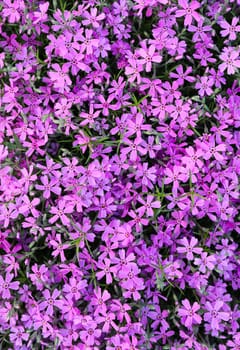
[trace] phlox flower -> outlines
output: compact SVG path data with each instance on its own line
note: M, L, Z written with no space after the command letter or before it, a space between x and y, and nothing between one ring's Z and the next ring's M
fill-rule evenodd
M201 6L199 2L195 1L191 1L190 3L186 0L178 0L178 4L184 9L178 10L176 12L176 17L180 17L184 16L185 17L184 21L184 25L187 26L192 24L193 18L198 22L199 20L200 22L201 17L195 10L199 8Z
M188 328L192 328L192 325L196 324L200 324L202 320L202 318L201 316L197 314L197 312L200 308L200 305L196 302L195 301L191 307L191 305L188 299L185 299L182 301L183 307L179 308L178 311L179 316L182 317L181 322Z

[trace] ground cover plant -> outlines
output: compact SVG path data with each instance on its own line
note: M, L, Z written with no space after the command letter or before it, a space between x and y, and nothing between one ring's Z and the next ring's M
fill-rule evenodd
M124 0L44 1L2 0L0 4L0 305L0 349L33 350L133 350L168 349L175 350L240 349L239 309L240 269L239 181L240 165L240 89L239 85L240 49L240 0L202 0Z

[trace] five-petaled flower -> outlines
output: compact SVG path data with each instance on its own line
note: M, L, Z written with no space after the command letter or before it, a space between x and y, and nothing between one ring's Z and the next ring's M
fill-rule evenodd
M196 324L200 324L202 320L202 317L196 313L199 311L200 307L200 305L196 302L195 301L191 307L191 305L188 299L185 299L182 301L183 307L179 308L178 311L179 316L182 317L181 322L188 328L192 328L192 325Z
M146 72L150 72L152 68L152 62L159 63L162 61L162 56L156 53L155 54L156 48L154 45L149 45L151 46L147 49L144 49L142 48L138 50L139 55L143 58L138 59L138 63L142 65L146 64Z
M193 1L190 3L189 4L187 0L178 0L179 5L184 9L180 10L177 10L176 13L176 17L180 17L184 16L185 17L184 21L184 25L186 26L191 25L193 18L198 22L199 20L200 22L201 17L195 10L199 8L201 6L199 2L195 1Z
M0 294L1 294L3 299L9 299L11 298L11 294L10 290L18 290L19 288L19 281L17 281L13 282L12 279L14 278L14 274L7 272L5 279L0 275Z

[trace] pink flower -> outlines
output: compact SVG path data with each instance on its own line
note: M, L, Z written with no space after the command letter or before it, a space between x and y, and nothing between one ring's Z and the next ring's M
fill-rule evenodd
M92 346L97 343L95 338L99 338L101 334L101 330L99 329L97 329L97 323L93 321L89 321L85 322L82 322L85 329L85 330L80 331L80 338L85 344L89 346Z
M132 59L131 59L127 62L131 65L130 66L126 66L125 70L125 74L128 76L130 76L128 79L130 83L132 83L136 80L137 80L137 84L140 84L141 80L142 79L140 74L143 70L143 65L142 65L138 62Z
M53 178L49 181L48 177L45 175L43 176L41 176L41 181L43 185L35 185L36 189L44 191L43 192L43 197L46 199L50 198L51 192L55 193L56 195L60 195L61 193L61 189L58 185L57 187L58 182L59 182L57 178Z
M205 76L204 76L200 78L200 82L197 82L195 86L199 91L199 95L203 97L205 95L206 95L210 96L213 92L214 91L210 88L214 85L214 81L213 78Z
M3 299L10 299L11 297L10 289L11 290L18 290L19 288L19 281L11 282L15 274L7 273L5 279L5 281L1 275L0 276L0 294L1 294Z
M39 268L35 263L32 267L32 269L33 273L30 273L29 276L32 282L37 288L38 290L42 290L44 285L47 281L47 274L48 270L46 266L45 265L41 265Z
M22 198L23 201L19 209L19 212L24 215L27 216L29 215L29 211L34 217L38 217L39 215L39 211L36 209L34 208L40 203L40 199L38 198L34 198L31 202L27 195L24 195Z
M10 338L11 342L13 342L15 346L19 346L22 347L22 343L23 341L27 341L29 337L29 334L25 332L25 329L21 326L17 326L19 327L12 327L11 329Z
M43 294L45 301L43 301L39 304L39 308L40 310L44 310L47 309L46 311L48 315L52 316L53 314L53 307L55 306L59 308L60 309L62 308L63 302L62 300L56 299L60 296L60 292L56 289L53 291L52 295L51 295L49 290L46 289L43 293Z
M165 176L164 183L166 184L173 183L173 188L174 190L178 188L179 187L179 183L180 181L185 182L188 180L188 175L187 175L185 170L183 167L174 165L172 169L168 168L165 171Z
M178 314L182 317L181 322L188 328L192 328L192 325L195 324L200 324L203 318L196 313L200 308L200 305L196 302L195 301L191 307L191 305L188 299L184 299L182 302L184 308L179 308L178 310Z
M216 259L215 258L213 255L209 255L205 252L202 252L200 258L195 258L194 263L194 264L199 266L199 271L203 273L204 274L206 273L207 269L212 270L215 268Z
M8 227L10 223L10 219L15 219L18 217L18 213L16 209L16 205L10 202L7 208L5 205L0 206L0 222L3 222L3 227L6 228Z
M220 24L221 28L223 28L223 30L219 33L224 37L229 36L229 40L235 40L237 36L236 32L237 33L240 32L240 25L237 25L237 24L239 20L237 17L234 17L232 20L231 25L225 20L221 21Z
M131 161L136 161L138 156L138 152L141 154L145 154L145 151L141 146L142 139L140 138L135 138L135 140L131 140L127 138L124 138L124 142L129 146L124 148L123 148L121 152L124 156L125 155L129 153L130 153L130 155L129 157Z
M203 158L207 160L213 157L219 162L221 162L224 160L224 156L220 153L223 152L226 150L226 145L222 143L217 145L213 137L211 137L208 143L202 143L201 146L204 152Z
M175 262L167 262L165 267L164 265L164 272L169 280L174 280L176 278L180 278L184 275L183 274L179 269L180 269L180 265L178 261L173 261Z
M154 196L150 195L147 195L147 199L146 203L142 198L139 198L138 201L144 205L137 210L141 210L144 209L144 214L146 210L147 216L153 216L154 214L152 207L153 208L160 208L161 206L161 205L160 201L152 201L154 200Z
M86 11L83 13L83 17L86 18L86 19L82 21L83 25L91 25L95 28L97 28L101 25L98 22L104 19L106 14L102 13L98 15L97 14L97 8L91 8L90 10L90 14L88 11Z
M99 39L94 39L93 36L93 31L89 29L86 29L85 32L85 37L81 34L79 34L79 39L82 43L81 44L82 52L83 54L86 50L86 54L89 55L93 54L93 49L97 47L98 47L99 43Z
M240 62L239 55L239 51L231 47L229 47L223 49L223 53L219 56L223 63L219 65L219 70L222 72L224 72L227 67L227 74L234 74L237 68L240 68Z
M185 237L178 242L184 246L182 247L177 247L177 251L180 253L186 253L186 258L189 260L193 260L194 258L193 253L199 254L202 252L202 248L194 247L198 244L198 240L194 237L192 237L189 243L186 237Z
M129 221L130 227L135 226L137 232L141 232L142 228L142 225L146 226L147 225L148 225L149 220L144 218L143 219L144 214L144 210L143 209L139 210L137 211L139 212L135 212L132 210L130 210L128 215L133 219Z
M100 324L104 323L103 324L102 327L102 331L106 333L113 329L117 329L117 326L114 321L113 321L116 317L114 313L108 312L109 313L103 312L101 316L97 316L96 319L96 321Z
M119 105L118 103L112 104L110 103L115 99L115 95L113 94L107 98L107 101L101 94L98 98L98 99L100 102L100 104L95 104L94 107L98 109L98 108L102 109L102 114L105 116L109 116L109 110L118 110L120 106Z
M223 319L223 321L228 321L229 319L229 314L228 312L220 311L224 304L223 301L219 300L218 300L213 304L211 304L208 300L205 305L205 306L208 311L204 315L204 320L210 323L212 330L219 330L220 328L220 323Z
M91 305L94 305L95 307L95 312L93 313L97 314L100 312L104 313L107 310L106 301L110 299L111 297L110 293L106 290L102 291L100 287L98 287L94 290L94 294L92 297L91 301Z
M67 226L70 224L70 220L69 219L65 214L68 214L73 212L73 207L70 205L68 203L68 206L64 200L60 200L57 207L53 207L50 209L50 213L52 214L56 214L51 218L50 217L49 222L52 224L58 220L59 219L61 220L62 224Z
M52 64L53 71L47 72L50 78L53 83L54 88L59 89L59 91L63 93L66 88L66 87L71 85L71 80L68 74L69 69L67 64L65 62L61 68L60 65L56 63Z
M65 284L63 288L63 292L64 292L69 296L74 299L77 300L79 299L81 294L81 290L84 290L87 286L87 281L85 280L77 280L76 278L72 277L69 280L69 284Z
M34 12L33 15L34 15L33 20L33 24L37 24L37 23L46 21L48 17L47 14L48 9L49 5L48 1L47 3L39 4L39 8L40 12Z
M177 73L170 72L170 77L173 78L177 78L177 82L179 85L183 85L185 80L189 82L193 82L195 81L195 77L188 75L188 74L192 72L192 67L188 67L184 73L183 71L183 67L184 66L180 65L176 68L176 71Z
M155 53L156 49L154 45L150 45L150 47L149 48L144 50L143 48L139 49L138 52L142 59L138 59L139 64L143 64L142 65L146 64L146 72L150 72L152 68L152 62L160 63L162 60L162 56L158 54Z
M83 112L80 113L80 117L84 119L83 120L80 124L80 126L84 126L88 124L91 126L94 124L94 119L99 117L100 111L101 110L95 111L94 112L94 107L92 103L91 102L89 109L89 113Z
M56 239L50 241L50 244L54 249L53 253L52 251L52 256L56 257L56 256L60 255L61 261L62 262L64 262L66 259L64 254L64 250L68 248L69 246L69 244L63 244L62 245L61 236L60 234L56 234Z
M178 4L184 9L182 10L177 10L176 13L176 17L180 17L185 16L184 23L185 26L187 26L191 24L193 19L194 18L197 22L200 21L201 17L195 10L199 8L201 6L199 2L195 1L193 1L189 4L187 0L178 0Z
M115 267L110 267L111 263L111 261L107 258L103 259L105 260L99 262L97 265L97 267L101 269L102 271L97 272L96 275L97 279L99 280L106 276L106 283L109 284L113 281L111 273L113 272L114 268Z

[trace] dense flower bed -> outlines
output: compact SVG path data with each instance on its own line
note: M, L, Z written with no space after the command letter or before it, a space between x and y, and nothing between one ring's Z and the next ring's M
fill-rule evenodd
M0 35L0 109L0 348L23 350L50 349L74 350L199 349L240 350L239 307L240 273L239 177L240 169L240 89L238 84L240 61L240 1L132 0L37 1L3 0L0 4L1 12Z

